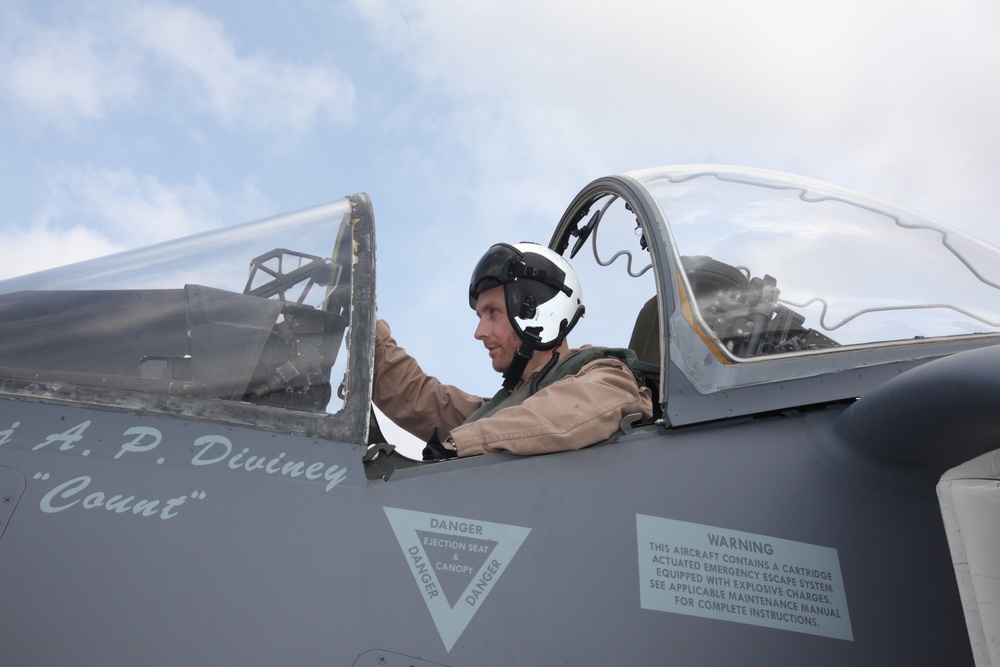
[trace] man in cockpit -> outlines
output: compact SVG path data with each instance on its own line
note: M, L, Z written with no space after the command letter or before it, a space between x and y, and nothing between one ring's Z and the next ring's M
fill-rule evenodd
M516 454L535 454L578 449L603 441L619 430L624 416L639 413L645 421L653 415L651 391L640 384L628 363L635 356L628 350L587 346L572 350L565 339L584 312L581 287L576 274L563 257L542 245L524 243L493 245L479 261L470 280L469 300L479 319L474 335L488 350L494 370L503 374L503 388L490 400L475 396L425 374L417 363L392 337L388 324L377 321L373 401L392 421L426 442L424 460L490 453L503 450Z

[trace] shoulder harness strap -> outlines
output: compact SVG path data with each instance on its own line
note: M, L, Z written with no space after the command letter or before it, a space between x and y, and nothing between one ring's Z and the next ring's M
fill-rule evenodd
M617 359L623 362L632 372L639 386L648 386L653 377L659 375L659 369L651 364L639 361L631 349L590 346L579 350L555 366L536 383L526 383L512 393L504 388L466 419L465 424L487 417L504 408L520 404L538 390L547 387L564 378L577 373L588 364L601 358Z

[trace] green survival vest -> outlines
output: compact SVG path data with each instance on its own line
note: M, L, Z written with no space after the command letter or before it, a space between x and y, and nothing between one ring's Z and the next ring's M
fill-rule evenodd
M658 379L659 369L653 365L640 361L632 350L623 348L614 348L592 346L581 349L558 363L536 382L526 382L513 393L502 388L495 396L474 412L465 420L464 425L491 415L504 408L520 404L534 393L568 376L578 373L585 365L602 358L613 358L624 362L634 375L639 386L651 386Z

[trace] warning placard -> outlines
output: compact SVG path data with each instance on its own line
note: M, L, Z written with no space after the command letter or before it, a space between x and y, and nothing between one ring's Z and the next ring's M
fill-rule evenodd
M832 548L669 519L636 514L639 567L640 601L642 608L763 626L854 641L837 551Z
M385 512L446 648L449 652L503 573L529 533L529 528L395 508L384 507Z

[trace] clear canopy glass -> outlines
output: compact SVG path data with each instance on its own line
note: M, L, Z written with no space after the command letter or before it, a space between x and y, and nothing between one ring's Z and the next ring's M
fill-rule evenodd
M790 180L766 171L692 167L634 173L656 198L668 227L673 249L685 270L685 285L698 304L691 313L727 355L734 359L852 345L1000 332L1000 254L997 249L932 220L861 195L806 179Z
M0 374L9 377L120 390L135 390L179 397L221 399L320 413L341 410L344 392L338 391L347 363L345 336L351 314L352 247L350 202L343 201L0 282Z

